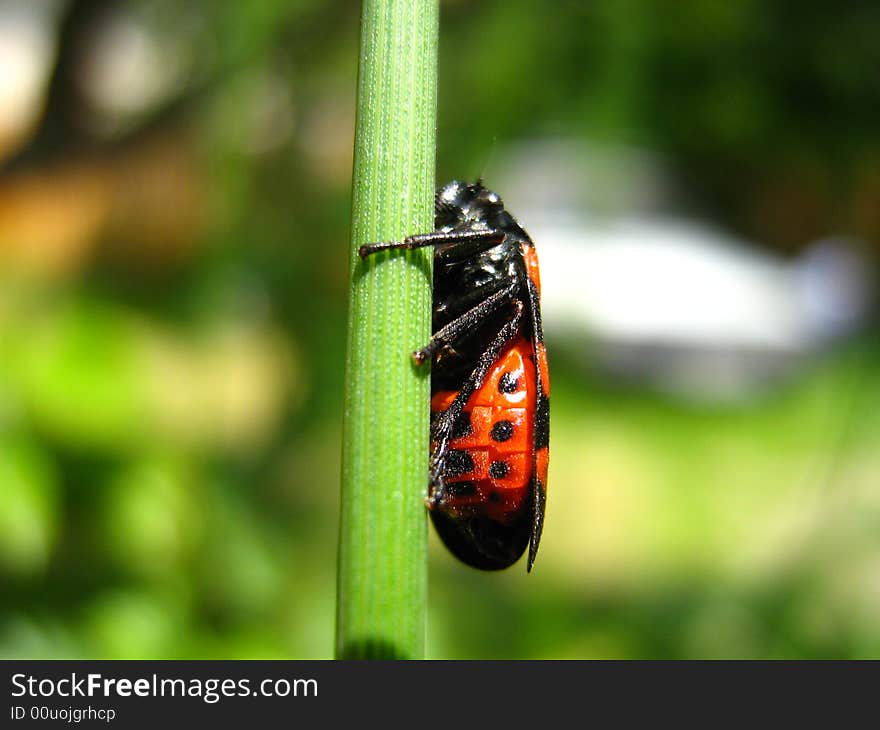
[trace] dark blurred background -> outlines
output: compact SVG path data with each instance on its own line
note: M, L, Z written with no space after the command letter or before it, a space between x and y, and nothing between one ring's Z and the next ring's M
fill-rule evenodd
M455 658L880 657L880 352L874 295L880 240L880 8L876 2L735 2L446 0L441 15L438 180L483 175L535 238L542 261L545 318L553 381L552 457L545 537L535 570L485 575L459 565L431 536L429 656ZM359 3L275 0L248 3L24 0L0 2L0 653L4 657L201 658L330 657L333 645L342 373L346 320L350 187Z

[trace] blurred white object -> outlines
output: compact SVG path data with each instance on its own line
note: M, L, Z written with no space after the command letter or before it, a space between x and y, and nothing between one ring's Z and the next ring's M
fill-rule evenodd
M54 24L61 5L57 0L42 0L38 2L7 2L0 4L0 157L4 156L17 147L30 132L42 112L43 95L55 56L53 41Z
M537 243L541 265L544 324L548 337L590 342L592 357L614 373L642 378L697 397L732 398L746 396L836 338L853 332L867 315L873 283L868 268L844 238L818 241L798 260L787 261L701 221L658 211L674 197L672 185L664 181L660 164L629 150L617 153L604 148L598 155L581 143L544 143L526 147L510 156L496 184L508 205Z
M547 220L529 219L533 237L540 242L542 276L546 282L543 300L549 329L554 321L576 323L598 337L631 342L653 341L670 345L802 350L808 337L806 323L800 315L795 271L766 255L743 249L737 242L693 221L635 217L597 225L559 226Z

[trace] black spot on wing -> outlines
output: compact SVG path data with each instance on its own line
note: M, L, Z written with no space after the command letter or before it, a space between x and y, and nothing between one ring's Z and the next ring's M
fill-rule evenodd
M443 466L443 476L448 479L455 478L473 471L475 465L471 456L467 451L453 449L448 451L445 456Z
M457 418L453 426L452 434L451 438L455 439L471 435L473 432L471 420L471 414L468 412L462 411Z
M497 386L500 393L509 394L515 393L519 387L518 378L514 377L511 372L504 372L500 378Z
M490 432L491 439L496 442L504 442L510 439L513 435L514 431L514 427L511 421L507 420L501 420L494 424Z
M508 475L509 471L509 467L507 463L503 461L493 461L490 465L488 472L490 477L494 479L502 479Z
M462 481L460 482L452 482L445 485L445 488L450 497L469 497L477 494L476 484L472 481Z

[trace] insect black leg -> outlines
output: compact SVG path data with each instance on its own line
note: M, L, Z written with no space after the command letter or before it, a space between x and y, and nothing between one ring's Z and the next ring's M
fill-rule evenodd
M429 509L442 503L445 496L445 487L442 474L444 458L448 449L448 445L454 426L470 396L481 386L486 375L504 347L515 337L521 321L524 305L519 299L512 299L514 311L510 318L496 335L480 356L474 369L465 381L452 403L442 414L435 423L431 439L435 444L432 452L429 476L430 482L428 501Z
M460 251L460 255L466 257L495 246L503 242L506 235L503 231L492 229L485 230L437 231L409 236L399 242L383 242L366 244L361 246L358 252L360 257L364 258L375 253L388 250L410 250L427 246L453 244L453 250Z
M492 294L475 306L460 316L448 323L434 334L426 345L412 353L413 361L418 365L434 357L438 350L449 345L465 332L472 329L488 315L506 302L508 302L519 284L515 283Z

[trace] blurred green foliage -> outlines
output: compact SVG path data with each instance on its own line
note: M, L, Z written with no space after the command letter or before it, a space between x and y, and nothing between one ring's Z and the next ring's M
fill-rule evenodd
M112 4L179 50L184 74L172 93L114 134L77 123L90 108L80 88L63 85L72 60L62 42L44 122L4 166L0 183L0 651L2 657L327 657L332 655L342 376L358 6L352 2L173 3L133 0ZM549 512L536 571L483 575L456 564L432 538L428 646L432 657L876 657L880 652L880 350L868 338L833 352L786 385L752 404L707 408L587 377L565 342L552 342L554 406ZM880 7L870 2L559 2L550 13L527 1L448 2L441 18L439 178L477 176L497 147L525 138L566 137L639 144L659 152L679 173L701 213L783 252L839 229L876 243L880 234L877 126ZM99 27L106 4L73 2L60 13L60 42L74 13L80 30Z

